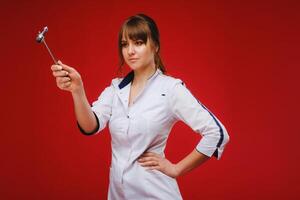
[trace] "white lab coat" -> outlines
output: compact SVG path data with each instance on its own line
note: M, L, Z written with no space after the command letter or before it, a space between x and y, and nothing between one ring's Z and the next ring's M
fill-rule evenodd
M102 131L108 122L111 136L112 158L110 170L110 179L108 195L108 200L178 200L182 199L176 180L168 176L157 170L147 170L138 163L137 158L145 152L154 152L164 156L164 151L169 134L173 125L179 120L183 121L196 132L203 136L196 148L200 152L208 156L215 156L220 159L226 143L230 140L226 130L219 120L204 107L190 92L184 85L182 81L169 76L164 75L158 68L154 75L149 78L144 88L136 98L131 106L128 107L129 94L134 72L129 73L124 79L113 79L111 85L102 92L97 101L93 102L92 109L98 120L98 127L94 132Z

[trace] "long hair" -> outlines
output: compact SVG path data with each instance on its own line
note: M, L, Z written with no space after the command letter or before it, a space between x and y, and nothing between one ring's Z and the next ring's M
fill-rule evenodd
M141 40L146 44L148 43L146 42L151 42L154 47L154 49L156 49L154 56L155 67L159 69L164 73L166 73L166 71L159 53L160 51L160 40L159 31L155 22L152 18L143 14L137 14L137 15L129 17L123 24L119 32L118 39L119 64L119 72L122 72L122 69L124 65L124 58L122 52L122 40L123 34L127 37L132 40Z

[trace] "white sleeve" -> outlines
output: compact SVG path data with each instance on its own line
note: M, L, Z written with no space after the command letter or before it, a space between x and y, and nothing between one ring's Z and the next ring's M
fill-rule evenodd
M104 89L104 90L100 95L97 100L92 103L92 107L91 108L95 115L96 115L98 123L98 130L96 131L97 133L104 129L111 116L111 109L114 96L114 89L112 85L108 87Z
M196 148L196 150L210 157L213 155L219 160L223 152L224 148L226 144L229 140L229 136L225 128L221 122L202 104L198 101L184 85L183 81L178 81L170 91L169 100L170 107L175 118L182 121L190 127L196 132L200 134L202 137Z

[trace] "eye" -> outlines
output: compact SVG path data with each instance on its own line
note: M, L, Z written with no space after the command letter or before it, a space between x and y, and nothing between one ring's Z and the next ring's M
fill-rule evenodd
M122 49L123 48L128 46L128 43L126 41L122 41L121 44Z
M140 46L144 44L145 43L141 40L137 40L136 42L135 40L135 44L138 46Z

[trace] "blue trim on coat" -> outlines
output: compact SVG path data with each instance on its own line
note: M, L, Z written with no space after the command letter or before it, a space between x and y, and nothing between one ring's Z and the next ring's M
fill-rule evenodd
M121 89L125 87L127 85L133 80L134 76L134 72L133 70L127 74L119 84L118 86L120 90Z
M188 88L186 88L190 93L197 101L210 115L213 119L219 128L220 136L220 138L217 144L217 148L219 148L223 142L224 138L224 131L220 124L216 118L202 103L196 98L195 97L190 91ZM216 151L212 154L216 157L218 157L218 149L216 149ZM182 80L181 84L184 86L185 86L184 82Z
M93 131L89 132L87 132L84 130L83 129L79 124L77 120L77 125L81 133L88 136L94 135L99 129L99 120L96 114L95 113L95 112L92 113L95 115L96 119L96 123L97 123L96 127Z
M224 139L224 133L223 129L218 121L212 113L198 100L197 100L200 105L207 111L214 120L218 127L219 127L220 137L219 141L217 145L218 149L220 147ZM215 151L214 155L216 153Z

